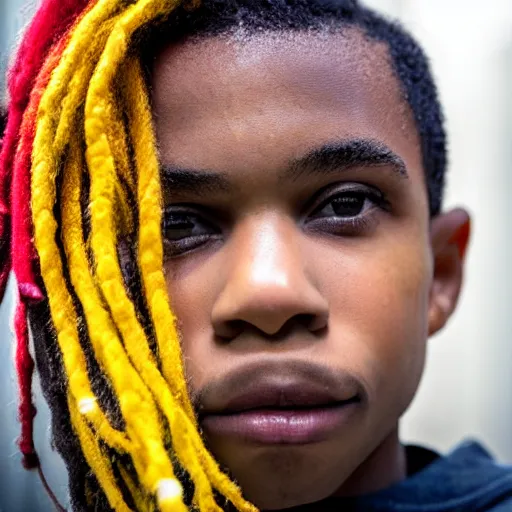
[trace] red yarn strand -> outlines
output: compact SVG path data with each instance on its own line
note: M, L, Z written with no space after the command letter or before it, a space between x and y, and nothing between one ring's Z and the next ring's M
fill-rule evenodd
M33 437L33 419L36 413L36 410L32 402L32 378L34 367L34 363L29 350L29 338L26 311L26 307L22 300L18 296L14 322L14 327L17 343L15 357L15 361L18 378L19 392L19 419L21 423L21 435L18 442L19 446L24 458L23 463L27 469L31 469L39 465L38 458L35 449Z
M18 289L14 326L16 339L15 362L19 388L19 418L21 425L21 433L18 443L23 456L23 464L28 469L39 467L39 462L33 440L33 421L36 411L32 399L32 382L34 363L30 353L27 313L27 301L43 299L43 295L37 285L34 269L37 259L32 240L31 204L31 156L36 126L38 108L43 93L64 49L67 40L64 36L89 2L86 0L48 0L43 2L23 40L9 78L10 101L7 126L0 153L0 300L3 295L12 260L12 267L17 279ZM50 56L44 61L49 52Z
M89 0L47 0L42 3L23 39L18 51L14 64L9 73L8 86L10 101L8 111L8 119L2 143L0 154L0 300L4 293L11 264L10 257L10 195L12 168L14 157L16 151L23 114L28 104L34 82L46 56L54 42L61 38L87 4Z
M12 219L12 235L11 248L12 267L17 279L18 287L22 299L37 301L42 299L43 295L36 282L34 267L36 263L36 254L32 240L32 227L30 207L31 197L31 176L30 172L31 156L35 134L35 128L39 104L52 72L57 65L67 42L66 38L62 38L60 42L56 45L47 59L38 77L30 98L29 104L24 116L20 131L20 139L14 163L12 179L11 197Z

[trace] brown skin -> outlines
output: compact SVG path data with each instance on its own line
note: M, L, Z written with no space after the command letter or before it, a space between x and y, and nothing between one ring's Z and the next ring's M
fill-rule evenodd
M246 497L262 509L280 509L316 501L334 495L359 495L386 487L406 477L406 461L398 436L398 421L415 394L423 369L427 337L443 327L455 308L461 285L464 254L468 240L469 216L461 210L444 213L431 222L418 137L412 115L401 97L383 45L367 42L354 30L342 35L286 35L252 38L236 36L185 43L164 49L156 60L152 82L156 132L163 165L223 174L232 187L200 193L200 187L167 190L164 199L169 212L184 204L194 229L167 229L166 236L193 244L185 246L167 240L168 258L166 264L170 297L180 323L186 370L192 395L204 399L204 408L222 402L223 383L228 376L239 375L252 365L264 364L274 371L299 361L335 375L351 375L363 398L349 419L330 438L310 444L261 446L204 432L210 449L241 485ZM293 179L284 174L291 162L324 145L355 139L370 139L386 146L403 161L408 177L400 177L391 164L342 166L333 172L304 173ZM377 190L386 198L385 206L367 198L356 223L334 213L330 199L355 187L358 191Z

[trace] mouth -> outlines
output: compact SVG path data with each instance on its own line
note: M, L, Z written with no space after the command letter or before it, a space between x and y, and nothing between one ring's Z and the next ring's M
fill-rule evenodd
M206 435L233 439L255 445L301 445L322 442L336 434L351 418L361 403L361 398L358 394L340 400L319 389L309 389L302 386L266 387L253 390L253 393L242 395L229 402L221 411L203 411L198 418Z

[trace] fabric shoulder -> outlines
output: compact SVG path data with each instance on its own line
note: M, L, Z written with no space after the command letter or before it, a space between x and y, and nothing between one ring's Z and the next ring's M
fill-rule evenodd
M430 494L422 496L417 503L422 503L417 510L456 511L507 511L512 512L512 466L498 463L480 443L473 441L467 441L456 448L452 453L436 462L417 475L417 483L413 477L409 483L419 485Z
M472 440L460 445L451 453L444 457L440 457L424 469L402 482L388 489L367 497L359 501L360 510L377 512L512 512L512 466L498 463L482 445Z
M500 503L488 509L488 512L512 512L512 497L509 497L511 498L506 499Z

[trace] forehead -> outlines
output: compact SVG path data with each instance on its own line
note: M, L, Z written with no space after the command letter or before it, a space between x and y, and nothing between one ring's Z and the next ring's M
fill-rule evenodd
M409 168L416 168L421 175L421 158L417 133L411 112L403 98L399 84L389 63L387 46L367 39L355 29L347 29L342 33L266 33L251 36L240 30L227 36L191 41L167 47L157 56L152 76L152 97L155 115L155 123L162 159L177 164L202 168L228 170L235 162L239 168L253 165L264 166L262 151L273 156L268 165L280 165L284 160L298 156L310 147L335 139L361 137L379 140L401 155Z

